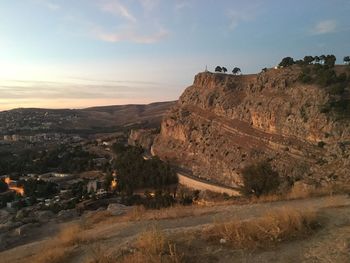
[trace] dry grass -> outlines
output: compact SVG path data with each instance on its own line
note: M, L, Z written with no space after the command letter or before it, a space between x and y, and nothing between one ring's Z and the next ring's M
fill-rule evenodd
M50 247L46 247L44 248L43 248L40 254L34 256L27 261L25 262L34 263L62 263L67 262L67 261L71 256L73 252L72 249L70 249L59 247L52 248Z
M82 228L87 229L89 229L93 227L93 226L105 221L111 219L112 217L109 211L99 211L90 214L83 219L81 223Z
M146 262L153 263L179 263L183 262L184 255L178 252L176 245L168 241L163 231L159 230L157 227L153 227L145 232L139 235L135 243L135 247L133 252L120 257L117 262L126 263L142 263Z
M345 185L341 185L333 184L335 185L330 185L326 187L313 188L311 187L301 187L299 186L290 188L290 191L284 194L276 194L266 195L258 197L252 197L250 200L251 203L258 203L271 202L291 200L302 199L313 198L311 197L333 196L339 194L350 193L349 186Z
M127 213L125 216L121 217L119 221L130 221L149 220L153 220L170 219L186 217L195 216L210 213L210 211L203 210L195 208L204 208L202 206L193 205L189 206L176 205L171 207L159 209L149 210L146 209L142 206L137 206Z
M329 196L325 201L325 207L328 208L332 208L343 207L347 205L349 203L341 196Z
M27 262L36 263L48 263L46 262L55 263L62 263L67 261L71 256L74 251L74 246L79 244L88 242L88 239L82 234L82 230L81 225L77 224L70 224L65 227L58 233L56 237L47 242L45 246L42 250L40 254L35 255Z
M151 229L143 233L139 236L137 241L136 243L136 247L143 251L147 254L156 255L160 255L164 249L165 245L165 237L164 233L157 228L156 227L152 227Z
M251 249L267 247L283 241L310 234L313 229L316 225L316 215L312 212L303 212L289 208L284 208L270 212L261 217L245 221L235 220L225 223L216 223L203 232L205 239L210 240L214 240L218 242L223 239L234 248L243 249Z
M112 252L108 251L108 250L100 245L92 245L89 250L91 255L90 257L91 258L87 260L86 263L114 263L116 262L116 258L113 257Z

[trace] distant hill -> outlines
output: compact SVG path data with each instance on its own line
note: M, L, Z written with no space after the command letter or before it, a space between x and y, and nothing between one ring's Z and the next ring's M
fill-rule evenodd
M168 102L160 102L143 105L121 105L94 107L83 109L52 109L30 108L22 108L5 111L0 112L0 134L28 134L42 132L90 133L101 132L107 132L119 130L128 127L159 127L162 118L168 109L175 105L175 100Z

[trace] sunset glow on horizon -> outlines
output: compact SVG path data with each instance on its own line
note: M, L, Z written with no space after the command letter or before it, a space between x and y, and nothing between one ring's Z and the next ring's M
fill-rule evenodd
M3 0L0 4L0 110L24 107L59 108L81 108L100 105L135 104L176 100L185 88L191 84L196 73L204 70L206 66L212 71L216 65L226 66L231 71L233 67L240 66L243 74L258 72L265 67L273 67L285 56L301 58L305 55L336 54L339 64L345 55L349 55L350 23L348 16L350 9L350 2L345 0L319 0L316 7L314 1L303 1L253 0L248 2L223 0L219 1L179 0L162 1L158 0L74 0Z

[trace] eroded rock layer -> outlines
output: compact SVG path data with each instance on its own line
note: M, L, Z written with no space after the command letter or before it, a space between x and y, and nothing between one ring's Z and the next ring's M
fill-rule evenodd
M321 106L327 104L330 98L326 91L316 85L305 85L297 81L300 72L296 68L272 70L254 75L243 75L237 76L222 74L216 74L207 72L196 75L193 85L187 88L177 103L166 116L162 122L160 135L156 138L152 148L153 153L178 165L192 170L194 175L231 186L235 186L241 182L240 174L243 167L261 160L268 160L281 176L292 179L301 179L319 183L326 183L333 180L348 181L350 168L349 154L350 150L350 136L348 119L338 119L330 113L322 113Z

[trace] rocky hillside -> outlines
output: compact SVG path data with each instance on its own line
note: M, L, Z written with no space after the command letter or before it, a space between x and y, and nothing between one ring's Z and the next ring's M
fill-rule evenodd
M349 181L350 161L350 120L347 112L341 115L331 109L323 110L339 98L339 95L332 95L327 88L314 84L303 84L300 80L301 68L297 66L283 69L271 69L258 74L237 76L205 72L196 75L193 85L187 88L177 103L163 120L160 134L156 139L152 149L153 153L178 165L192 170L194 175L236 187L241 181L240 173L243 167L264 160L270 161L272 166L283 177L291 181L302 179L311 183L326 184L334 180ZM347 72L348 78L350 74L345 66L337 66L336 73ZM349 89L342 93L342 100L348 103Z

